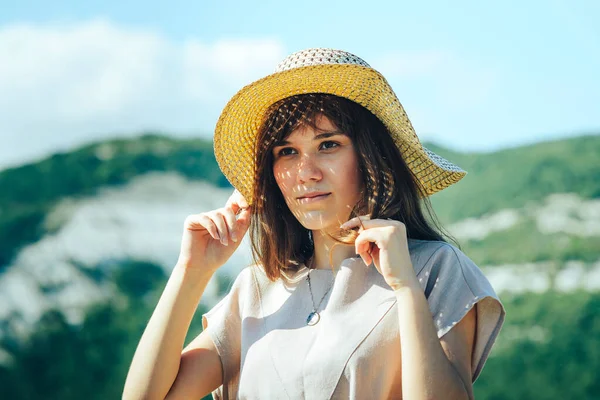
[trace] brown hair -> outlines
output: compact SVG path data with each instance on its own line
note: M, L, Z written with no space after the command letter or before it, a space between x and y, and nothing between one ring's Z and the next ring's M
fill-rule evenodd
M250 231L253 257L257 264L262 265L268 277L272 280L279 279L282 270L296 269L300 263L305 263L314 253L311 231L303 227L289 209L274 178L272 150L276 143L286 139L294 130L303 125L316 129L316 117L323 114L340 130L351 138L358 155L360 172L364 189L362 197L351 212L350 218L359 215L369 215L373 218L390 218L403 222L406 227L407 237L413 239L445 241L444 237L448 237L438 223L430 203L418 181L406 164L384 124L368 110L351 100L328 94L302 94L283 99L271 106L258 132L256 143L256 163L254 183L254 201ZM358 233L345 231L333 238L341 243L353 243ZM424 215L423 206L426 210L428 218Z

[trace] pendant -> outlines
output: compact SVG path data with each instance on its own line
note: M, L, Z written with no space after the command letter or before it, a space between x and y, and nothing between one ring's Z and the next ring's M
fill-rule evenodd
M316 325L320 320L320 314L316 311L312 311L308 316L306 320L307 325L312 326Z

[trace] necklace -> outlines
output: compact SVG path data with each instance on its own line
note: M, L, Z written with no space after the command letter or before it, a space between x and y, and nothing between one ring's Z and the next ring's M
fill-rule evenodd
M311 300L313 306L313 310L308 316L306 320L307 325L312 326L316 325L320 320L320 313L317 311L320 307L323 301L329 292L332 288L335 280L335 275L329 287L324 294L317 305L315 305L312 290L310 276L312 269L310 269L307 275L307 279Z

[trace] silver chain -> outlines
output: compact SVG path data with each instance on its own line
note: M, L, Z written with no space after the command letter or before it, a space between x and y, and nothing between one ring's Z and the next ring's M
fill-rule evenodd
M312 269L309 269L309 271L307 275L307 280L310 294L311 300L313 307L313 312L317 312L317 311L320 307L323 301L332 288L335 280L335 277L333 278L329 287L322 297L317 306L315 306L311 284L310 275Z

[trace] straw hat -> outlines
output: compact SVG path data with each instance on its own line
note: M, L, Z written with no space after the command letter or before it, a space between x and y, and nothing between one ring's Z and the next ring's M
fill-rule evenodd
M387 127L407 164L421 183L427 195L435 193L455 183L465 176L466 172L457 166L422 146L400 102L385 78L362 59L345 51L330 49L309 49L294 53L283 60L277 67L275 72L242 88L226 105L218 120L214 136L214 152L219 166L230 183L252 204L255 154L255 141L258 131L268 109L273 103L291 96L309 93L327 93L350 99L366 108L381 120Z

